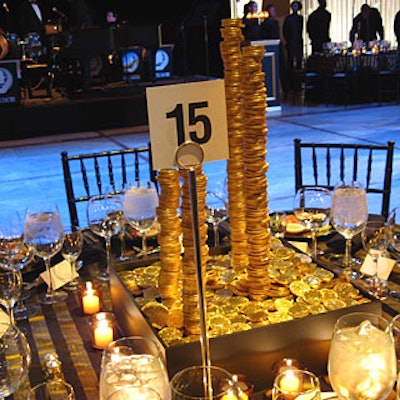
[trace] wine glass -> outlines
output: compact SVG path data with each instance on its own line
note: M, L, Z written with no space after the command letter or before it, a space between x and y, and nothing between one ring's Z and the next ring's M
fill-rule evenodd
M19 278L18 274L14 271L0 270L0 304L7 309L8 314L10 319L10 324L15 324L14 313L14 307L19 298L21 294L22 281Z
M207 215L207 222L212 224L214 236L214 247L217 248L220 246L219 233L219 226L222 221L226 220L228 216L227 209L227 204L226 197L223 191L219 187L223 185L217 183L217 187L211 191L207 191L206 199Z
M70 263L71 271L71 280L64 287L65 289L70 290L76 290L78 286L80 278L76 277L77 271L76 266L76 262L81 253L83 245L83 237L82 230L77 226L69 226L64 228L64 240L63 245L61 250L61 254L64 259Z
M359 182L353 181L348 184L341 182L334 187L331 211L331 222L336 231L344 237L346 242L344 260L343 262L344 268L343 274L350 279L354 278L358 275L352 268L354 263L351 256L352 244L352 240L355 235L361 232L368 219L368 208L366 191Z
M33 259L33 251L26 246L23 241L23 223L18 212L14 210L8 210L4 208L0 214L0 267L8 271L12 271L15 275L14 279L9 277L13 282L20 282L22 286L22 276L21 269ZM35 314L36 312L35 308L32 306L28 308L24 303L22 294L20 294L16 303L13 308L11 318L15 318L16 320L25 319Z
M0 267L8 271L12 271L16 274L16 278L21 282L21 293L14 307L14 318L16 321L25 320L37 314L37 307L33 304L26 305L25 300L30 297L29 292L24 291L24 284L23 280L22 269L32 261L34 260L34 255L33 250L29 248L24 244L20 249L20 251L12 260L3 258L0 257Z
M146 236L149 230L153 227L157 220L157 208L159 204L159 197L155 186L153 182L140 181L136 181L136 185L132 186L125 192L124 203L124 214L131 226L140 232L142 239L142 251L139 255L147 256L148 252L147 247Z
M310 229L311 235L311 256L314 260L318 257L317 240L316 236L318 229L328 224L331 205L331 194L328 189L316 186L314 187L308 187L300 188L296 193L294 200L294 204L293 208L295 217L305 226Z
M1 357L0 368L0 399L4 399L14 393L20 386L25 379L28 373L31 360L31 354L28 342L25 336L15 325L4 323L0 323L0 353Z
M47 291L38 298L41 304L54 304L63 301L67 298L67 292L60 290L56 291L53 287L53 281L51 271L51 258L61 250L64 239L64 229L56 203L41 203L36 206L32 206L27 209L25 220L25 225L24 240L28 247L32 247L37 255L44 260L49 282L48 283Z
M387 285L387 276L383 276L383 271L379 271L379 261L381 257L385 255L388 247L389 237L389 229L383 222L377 221L368 221L361 232L361 238L364 249L367 254L366 259L360 271L372 277L369 280L369 293L373 296L381 300L386 299L388 290Z
M126 220L119 234L120 246L120 250L119 261L125 261L130 259L129 254L126 247L126 230L128 223L128 221ZM130 189L130 184L125 184L122 190L121 191L121 200L124 204L124 198L126 191ZM125 218L125 213L124 216Z
M87 216L89 227L93 233L104 238L106 246L106 269L99 272L97 276L99 280L108 281L109 279L109 274L111 263L111 240L113 236L119 234L125 223L125 219L123 213L123 205L119 196L108 193L109 194L93 196L89 200L87 206Z
M169 382L167 370L159 348L156 342L149 338L138 336L132 336L130 337L124 337L112 342L104 349L101 362L100 385L100 400L106 400L112 394L118 390L128 387L150 387L157 391L162 399L169 399Z
M386 222L389 229L390 237L389 242L389 246L391 250L395 250L393 251L399 254L396 255L399 256L400 252L400 207L396 207L391 210L389 214Z
M21 220L20 216L18 212L14 210L3 209L0 214L0 258L2 265L6 265L11 264L13 259L17 257L20 251L23 246L23 224Z
M341 400L356 399L385 400L392 390L396 379L396 360L395 347L389 321L378 314L363 312L354 312L341 316L336 322L330 347L328 361L328 373L332 387Z

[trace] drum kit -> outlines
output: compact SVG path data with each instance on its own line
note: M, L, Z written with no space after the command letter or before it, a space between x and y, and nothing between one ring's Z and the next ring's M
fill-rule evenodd
M63 34L62 25L59 23L49 23L45 25L45 37L46 43L43 43L40 33L34 32L27 33L22 39L17 33L11 33L7 34L8 41L13 43L19 50L21 66L21 78L20 83L22 88L25 89L29 86L29 90L35 90L41 87L43 83L48 82L50 73L52 81L57 80L61 69L58 57L61 48L68 45L68 36ZM42 74L41 71L47 71Z

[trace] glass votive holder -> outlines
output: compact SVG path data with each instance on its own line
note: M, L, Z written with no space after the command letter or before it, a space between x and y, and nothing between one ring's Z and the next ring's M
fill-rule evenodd
M246 375L242 374L234 374L233 376L233 380L237 389L237 394L238 400L251 400L253 396L254 390L254 384L250 381Z
M272 366L272 372L274 376L275 376L287 370L305 370L306 368L303 362L293 358L286 358L286 357L282 359L275 362Z
M98 312L100 313L93 314L90 318L90 330L91 336L92 346L97 349L103 349L110 343L114 340L115 332L115 323L116 319L114 314L110 312Z
M79 299L82 311L84 314L91 315L100 312L102 305L102 287L97 283L89 281L79 283L78 291Z
M311 400L321 400L321 392L319 378L311 372L306 370L301 370L289 369L275 376L275 378L272 389L272 400L292 400L300 398L305 398Z
M28 400L41 400L45 399L64 400L74 400L76 399L73 387L68 383L63 381L57 380L50 380L40 383L29 390L27 397Z

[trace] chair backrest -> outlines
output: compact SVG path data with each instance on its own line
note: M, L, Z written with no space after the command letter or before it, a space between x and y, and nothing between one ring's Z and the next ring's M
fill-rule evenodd
M80 217L86 216L86 203L91 196L100 195L110 192L116 194L122 193L125 186L140 179L152 181L157 185L156 174L152 166L151 147L144 147L75 155L70 155L66 152L62 152L61 156L67 200L70 217L71 225L79 225Z
M389 212L394 146L394 142L390 141L385 145L346 144L310 143L304 143L299 139L294 139L295 159L295 191L302 187L313 186L321 186L332 190L339 181L358 181L363 184L368 194L381 195L381 208L379 212L386 218Z

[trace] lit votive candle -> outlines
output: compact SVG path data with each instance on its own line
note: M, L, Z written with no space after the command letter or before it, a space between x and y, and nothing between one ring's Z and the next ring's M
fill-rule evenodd
M103 349L111 342L113 341L113 329L106 320L100 320L102 321L98 321L97 326L94 327L94 344L96 348Z
M298 377L296 376L296 372L293 370L287 370L286 374L282 378L279 385L282 391L289 393L296 393L299 389L300 385L300 381Z
M91 326L92 332L92 344L94 348L100 349L104 349L108 344L114 340L114 326L113 328L114 317L112 313L105 312L101 312L92 316L92 321Z
M83 288L81 288L81 299L82 309L84 314L94 314L99 312L101 308L101 297L98 288L93 286L93 283L89 281L90 282L85 282Z

